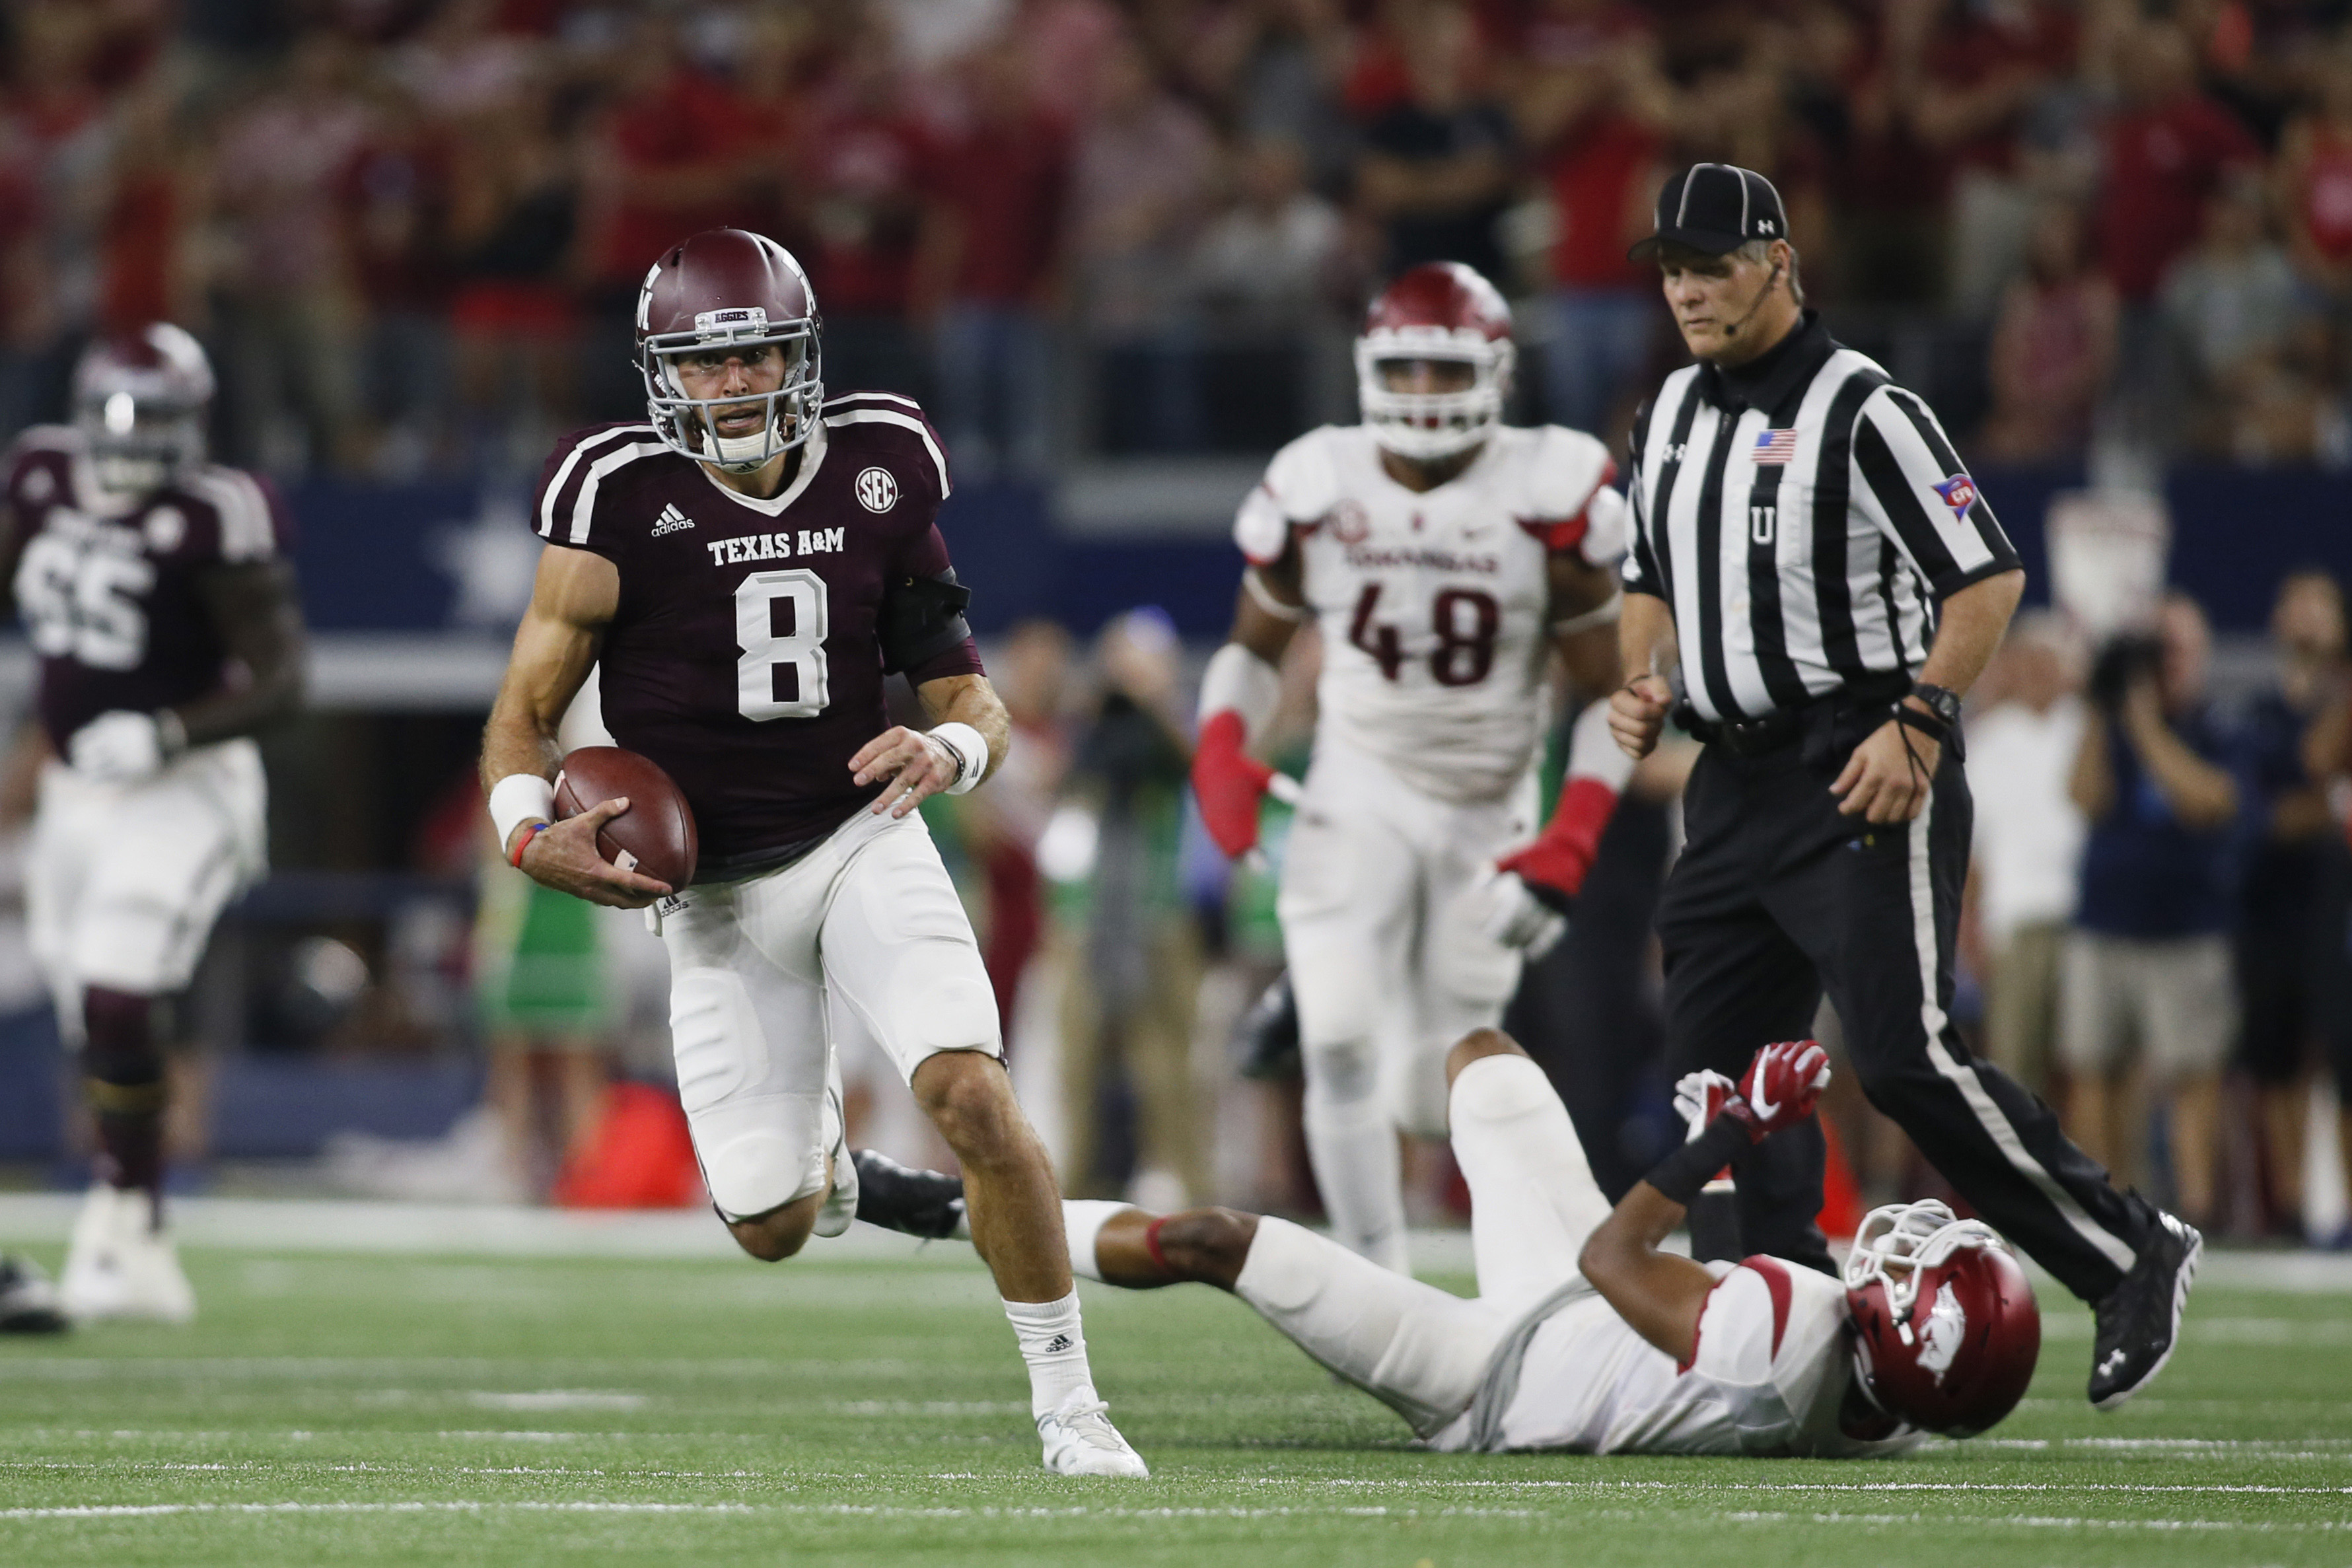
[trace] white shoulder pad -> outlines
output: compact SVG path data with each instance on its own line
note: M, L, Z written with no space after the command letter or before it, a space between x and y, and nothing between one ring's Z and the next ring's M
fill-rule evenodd
M1255 563L1267 563L1281 556L1292 524L1310 522L1325 515L1338 500L1336 479L1328 448L1332 427L1325 426L1296 438L1274 457L1262 481L1244 500L1235 517L1234 538L1243 553Z
M1614 476L1615 466L1604 443L1591 435L1561 426L1549 426L1538 429L1532 463L1526 478L1526 501L1536 513L1549 520L1565 520L1580 515L1598 490Z
M1605 485L1594 491L1585 510L1586 528L1577 551L1589 564L1597 567L1612 566L1624 559L1631 548L1632 509L1622 493Z

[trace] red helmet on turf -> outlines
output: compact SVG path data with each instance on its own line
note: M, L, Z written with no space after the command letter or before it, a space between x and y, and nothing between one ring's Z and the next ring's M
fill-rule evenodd
M653 425L665 444L690 458L735 472L753 471L807 439L817 425L823 399L819 342L820 322L814 294L803 268L783 247L762 236L728 227L699 233L666 251L646 276L637 304L635 340ZM677 359L716 350L745 349L772 344L784 357L784 376L778 390L744 396L697 399L687 395L677 374ZM767 416L755 434L722 437L714 422L719 414L764 399Z
M1360 399L1365 422L1374 429L1381 445L1402 457L1427 459L1454 456L1475 447L1501 419L1515 361L1510 309L1498 290L1477 271L1458 262L1417 265L1401 275L1372 301L1355 348ZM1418 360L1467 364L1473 373L1467 388L1435 392L1400 390L1391 387L1387 367Z
M2038 1310L2027 1275L1995 1233L1979 1221L1958 1219L1947 1205L1930 1200L1880 1207L1864 1217L1843 1269L1850 1315L1855 1326L1857 1369L1866 1394L1883 1411L1924 1429L1958 1437L1982 1432L2007 1415L2021 1397L2036 1367L2041 1337Z
M160 489L179 472L200 464L205 458L206 415L216 384L205 351L193 336L175 324L158 322L94 342L79 357L72 381L74 421L88 445L97 482L109 490L142 493Z

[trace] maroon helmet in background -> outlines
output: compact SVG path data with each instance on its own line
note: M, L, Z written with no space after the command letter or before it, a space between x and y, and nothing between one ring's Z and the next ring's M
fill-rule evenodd
M2027 1276L1997 1234L1980 1221L1958 1219L1946 1204L1927 1200L1874 1209L1864 1219L1843 1267L1849 1310L1856 1330L1856 1364L1865 1393L1884 1412L1923 1429L1958 1437L1979 1434L2005 1417L2021 1398L2037 1365L2041 1337L2038 1309Z
M785 247L762 236L728 227L700 233L667 250L646 276L637 304L635 337L652 422L662 441L687 457L734 472L752 472L806 440L818 424L823 398L817 307L804 270ZM688 397L676 373L677 359L718 349L740 349L772 344L785 358L783 384L773 393L713 399ZM722 438L713 422L716 415L764 398L767 416L756 435Z
M1454 261L1417 265L1399 276L1371 302L1354 350L1363 421L1373 428L1381 446L1404 458L1427 460L1454 457L1479 444L1501 420L1515 363L1510 308L1494 285L1473 268ZM1432 393L1392 390L1384 383L1383 365L1418 360L1458 362L1473 367L1473 383L1466 390Z
M155 322L130 331L101 337L84 351L77 364L72 382L73 422L87 444L97 482L110 491L142 495L159 489L205 459L205 425L216 382L203 348L190 333L173 323Z

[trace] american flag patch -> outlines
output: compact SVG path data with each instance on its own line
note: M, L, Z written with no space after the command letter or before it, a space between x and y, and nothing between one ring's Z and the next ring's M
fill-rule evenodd
M1799 433L1793 428L1781 429L1768 429L1757 437L1751 458L1757 466L1787 465L1794 458Z

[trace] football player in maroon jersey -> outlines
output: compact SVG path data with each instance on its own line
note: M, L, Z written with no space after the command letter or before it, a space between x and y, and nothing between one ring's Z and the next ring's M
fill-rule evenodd
M1009 722L977 659L936 513L950 485L938 438L912 401L885 394L824 395L816 306L801 266L772 239L730 228L699 234L667 250L646 275L635 331L650 418L568 437L548 460L532 521L547 545L484 742L483 778L509 858L541 882L606 905L651 906L672 961L672 1030L681 1095L712 1201L744 1250L767 1261L793 1256L812 1235L837 1236L859 1210L860 1173L901 1184L909 1174L855 1160L846 1145L835 1041L859 1034L888 1053L964 1168L973 1242L992 1268L1028 1364L1046 1467L1061 1473L1142 1477L1146 1467L1111 1425L1091 1382L1051 1165L1010 1090L992 994L970 926L916 806L932 794L969 791L1003 760ZM557 725L592 664L599 664L603 717L618 743L657 763L682 789L698 826L701 858L692 887L671 888L600 858L595 833L629 803L614 799L551 826ZM934 723L927 733L890 724L884 681L904 674Z
M38 712L55 757L42 773L26 887L32 941L83 1068L100 1148L99 1178L77 1223L59 1290L69 1315L187 1321L195 1304L162 1219L162 1127L172 998L186 987L218 913L265 864L265 783L253 733L299 703L304 633L286 549L289 528L275 493L250 474L205 462L204 428L215 382L200 345L181 328L158 324L93 345L76 369L72 426L31 428L16 440L6 474L6 545L16 605L40 663Z

